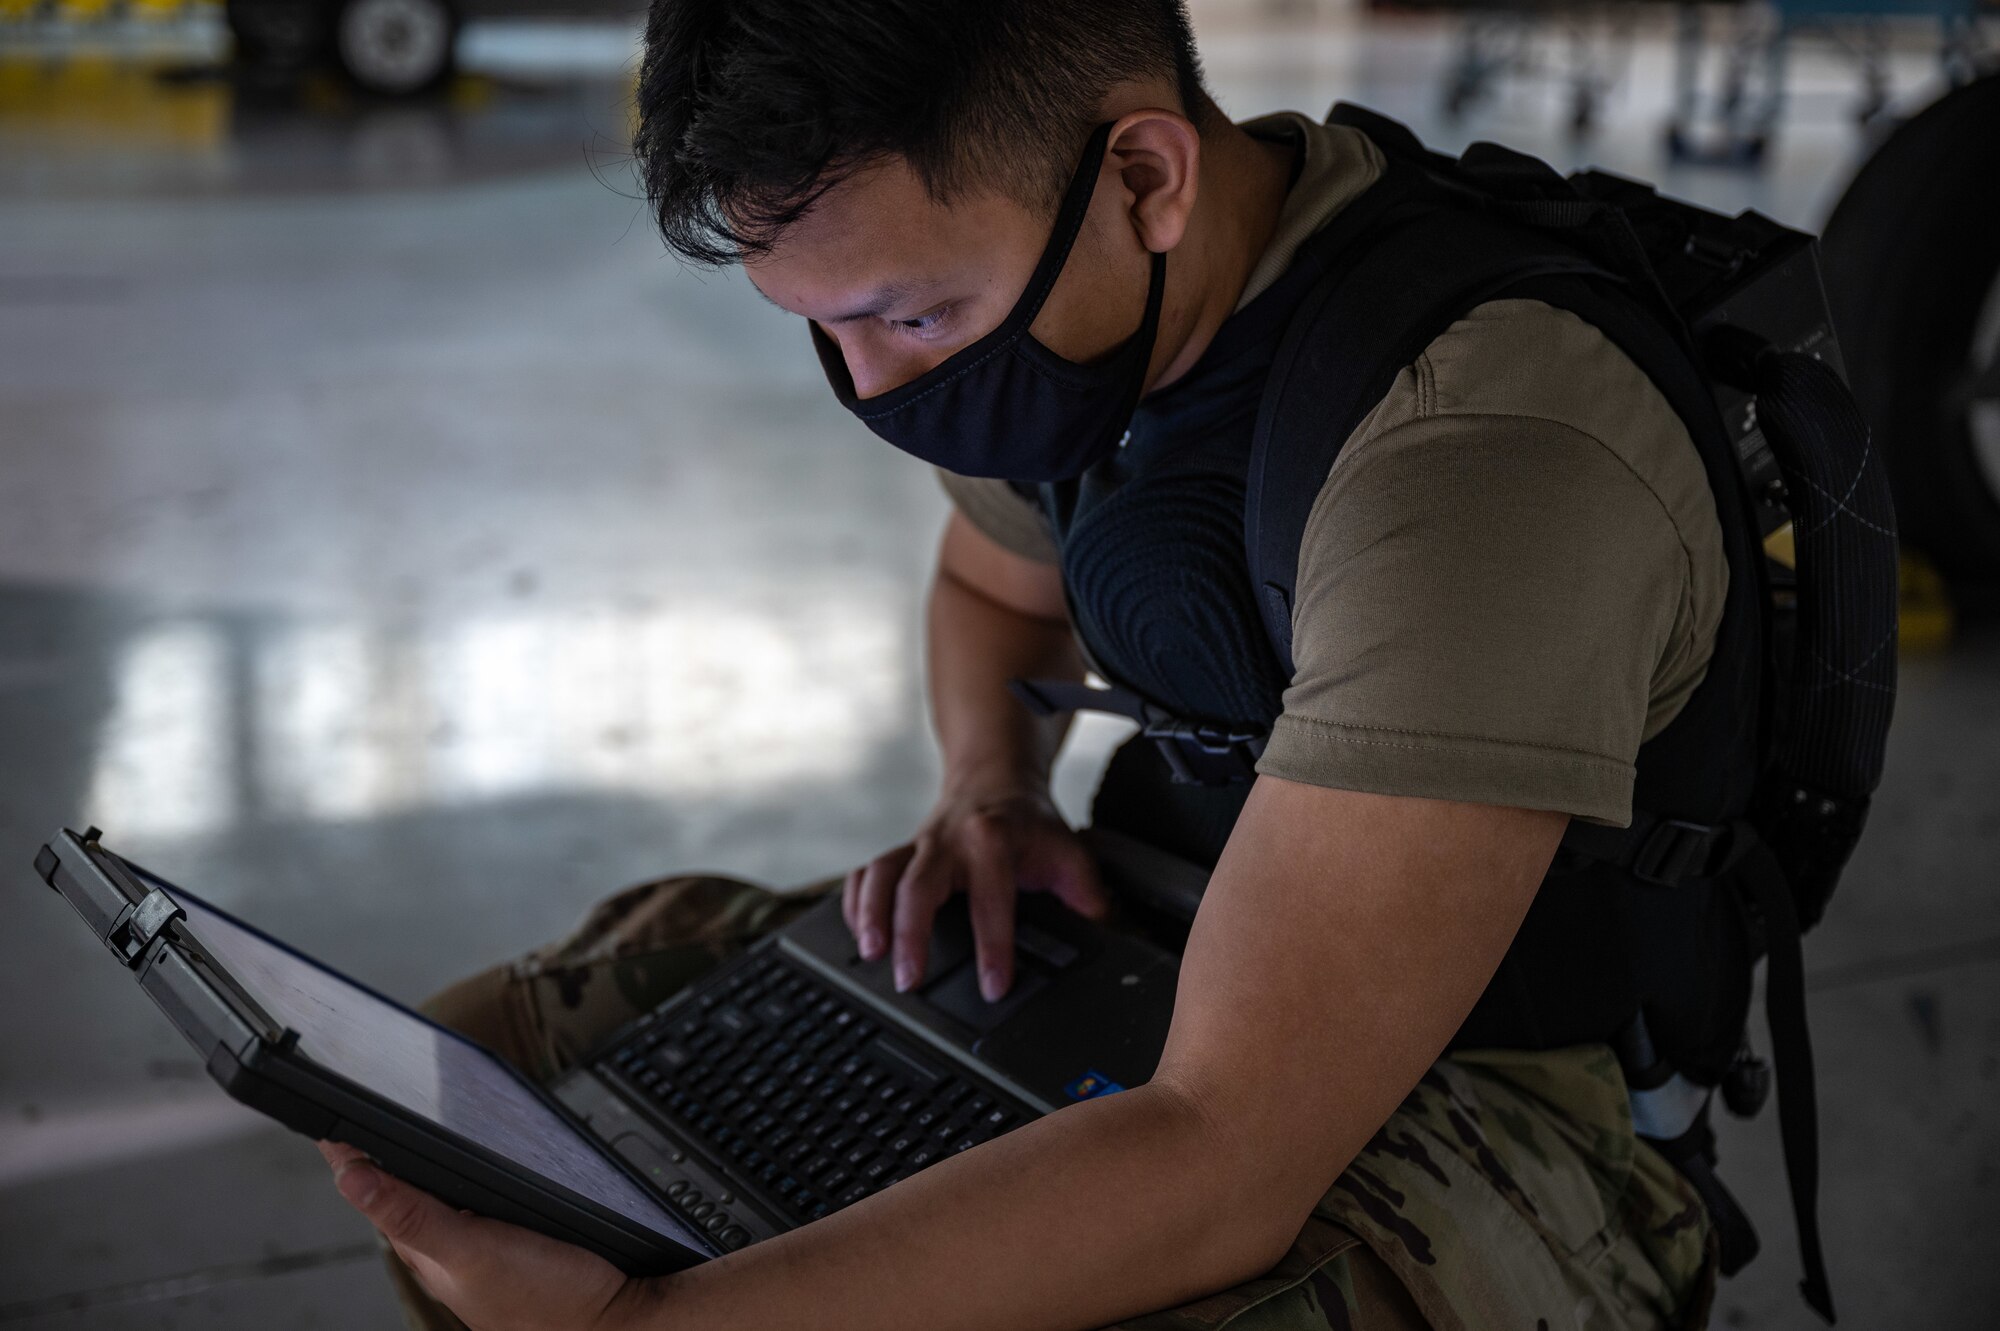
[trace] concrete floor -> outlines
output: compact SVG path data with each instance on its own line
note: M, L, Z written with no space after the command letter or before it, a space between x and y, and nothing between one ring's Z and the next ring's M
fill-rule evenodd
M710 867L783 884L841 869L905 834L927 804L936 770L922 718L916 644L921 586L945 504L924 469L876 443L830 401L800 328L725 275L691 275L664 258L604 149L621 131L623 32L470 34L476 74L431 105L371 109L322 91L276 99L120 56L73 87L61 63L36 60L0 115L0 860L18 870L0 968L0 1145L0 1325L43 1331L394 1326L367 1232L335 1199L311 1150L220 1097L162 1020L26 870L36 845L61 824L101 823L113 845L391 993L409 997L554 934L608 889L664 871ZM1848 1326L1983 1327L1999 1308L2000 1128L1990 1111L2000 1076L2000 630L1973 622L1944 653L1907 661L1889 771L1869 836L1811 953L1826 1146L1823 1216ZM1552 94L1515 85L1459 126L1438 117L1434 82L1453 45L1440 24L1273 23L1199 5L1213 79L1235 114L1356 97L1411 119L1442 144L1487 136L1664 180L1679 193L1812 224L1825 213L1859 145L1838 109L1838 69L1807 62L1799 122L1764 175L1665 168L1656 151L1666 47L1643 40L1596 141L1567 143ZM1764 1229L1767 1257L1722 1291L1720 1325L1803 1328L1774 1121L1725 1128L1726 1173ZM1078 806L1109 735L1092 731L1066 770L1066 800ZM174 37L200 58L216 36L197 27Z

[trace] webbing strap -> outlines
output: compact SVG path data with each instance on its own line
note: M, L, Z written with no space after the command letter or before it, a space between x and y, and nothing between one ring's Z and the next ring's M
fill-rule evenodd
M1036 715L1044 717L1066 712L1093 711L1120 716L1139 723L1143 737L1154 744L1177 784L1212 786L1248 783L1256 778L1256 764L1268 742L1268 730L1235 728L1182 719L1125 688L1095 688L1079 681L1056 679L1008 680L1009 691Z
M1561 840L1559 857L1614 866L1649 884L1672 888L1690 879L1718 877L1735 863L1746 843L1747 829L1735 821L1711 825L1661 817L1644 810L1635 810L1629 828L1618 828L1572 821Z
M1830 1324L1836 1322L1817 1219L1819 1149L1813 1059L1807 1021L1801 935L1791 884L1768 846L1758 841L1748 847L1739 872L1765 922L1767 963L1766 1000L1778 1099L1779 1128L1804 1272L1800 1288L1805 1301Z

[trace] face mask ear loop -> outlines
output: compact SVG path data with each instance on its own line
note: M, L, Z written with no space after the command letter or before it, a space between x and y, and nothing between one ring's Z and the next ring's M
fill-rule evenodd
M1113 122L1106 122L1095 129L1087 143L1078 168L1067 189L1047 246L1027 287L1000 331L1014 331L1024 329L1033 322L1065 267L1090 205L1106 151Z
M1144 394L1147 375L1157 342L1159 318L1163 307L1166 267L1166 253L1156 251L1152 256L1151 274L1147 299L1140 326L1135 332L1135 338L1143 338L1143 349L1135 347L1137 364L1127 402L1122 414L1128 424Z

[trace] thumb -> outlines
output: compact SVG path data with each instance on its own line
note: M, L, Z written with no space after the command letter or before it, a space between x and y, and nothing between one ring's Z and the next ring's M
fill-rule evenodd
M458 1218L456 1213L434 1197L392 1177L366 1161L354 1161L341 1168L334 1179L338 1191L392 1243L401 1248L433 1257L442 1256L436 1250L454 1228L449 1222Z

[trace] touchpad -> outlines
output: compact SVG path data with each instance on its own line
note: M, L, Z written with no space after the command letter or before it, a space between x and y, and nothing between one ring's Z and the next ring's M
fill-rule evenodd
M1047 984L1045 977L1034 971L1017 965L1013 985L997 1002L987 1003L978 989L978 969L975 962L967 960L933 982L922 993L928 1003L981 1034L992 1031L1013 1014Z

